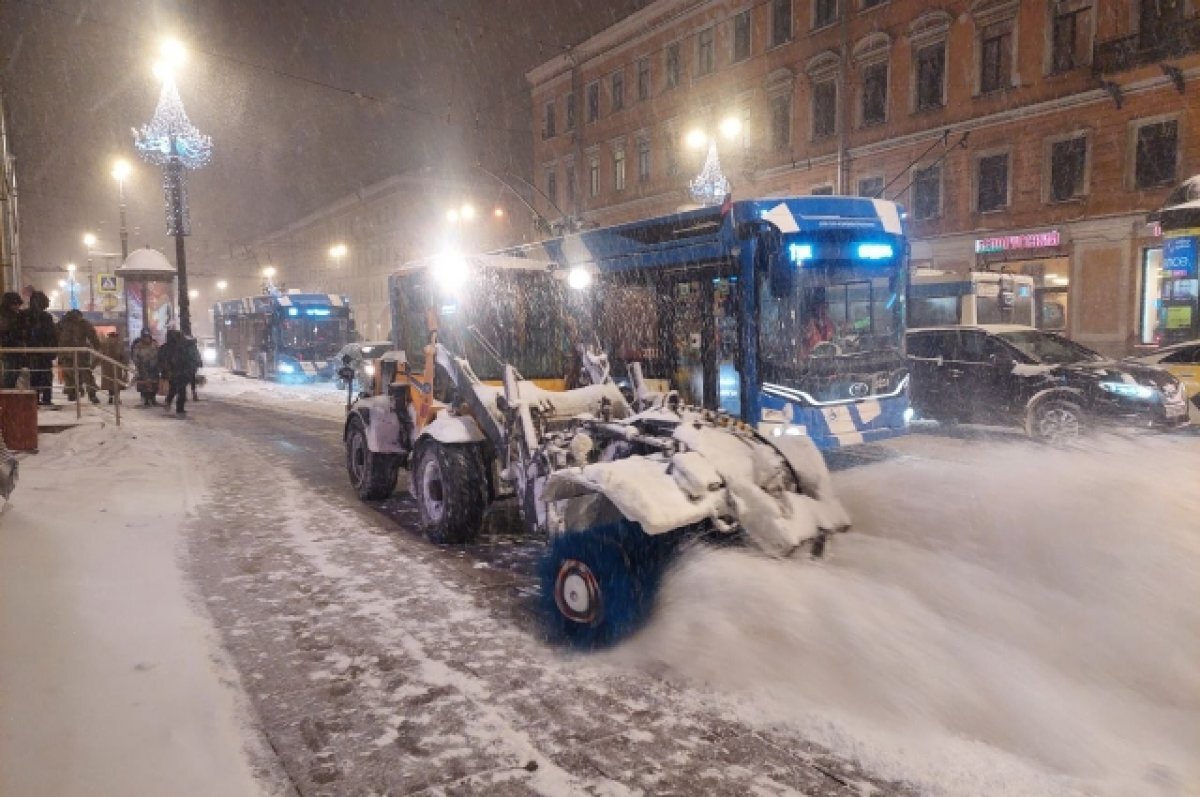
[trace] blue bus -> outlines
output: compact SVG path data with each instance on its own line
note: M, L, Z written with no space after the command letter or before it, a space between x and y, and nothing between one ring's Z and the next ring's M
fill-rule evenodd
M346 297L334 294L289 292L256 296L219 302L212 307L218 361L231 372L256 378L289 381L332 379L335 368L330 361L346 344L354 340L354 324L349 301Z
M495 253L555 263L568 271L578 307L570 315L576 333L609 353L616 374L624 363L641 362L646 376L678 390L692 404L726 411L770 435L806 435L825 450L904 434L910 416L905 348L908 247L902 209L890 201L853 197L805 196L740 201L574 234Z

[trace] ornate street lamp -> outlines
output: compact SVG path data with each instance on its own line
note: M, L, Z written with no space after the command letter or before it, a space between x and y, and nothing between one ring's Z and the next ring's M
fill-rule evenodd
M717 148L717 136L700 129L693 129L686 135L685 144L692 149L701 149L707 145L707 154L700 172L689 184L691 196L699 204L708 206L720 205L731 191L731 184L722 171ZM735 117L729 117L721 121L719 128L720 134L729 139L735 139L741 132L741 121Z
M197 169L209 164L213 144L210 137L201 133L189 120L183 107L173 73L181 65L185 54L178 41L170 40L162 46L164 60L155 66L155 73L162 81L162 88L153 119L139 130L133 130L135 147L145 161L163 167L163 184L168 235L175 236L180 330L185 335L191 336L190 299L187 279L184 237L190 234L190 220L188 212L184 169Z

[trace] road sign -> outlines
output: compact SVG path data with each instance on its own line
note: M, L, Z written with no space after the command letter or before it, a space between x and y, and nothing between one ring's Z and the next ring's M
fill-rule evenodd
M104 311L110 312L114 311L118 308L119 304L118 298L115 294L105 293L100 297L101 305Z
M115 274L98 274L97 277L99 292L115 294L118 292L117 282L117 278Z

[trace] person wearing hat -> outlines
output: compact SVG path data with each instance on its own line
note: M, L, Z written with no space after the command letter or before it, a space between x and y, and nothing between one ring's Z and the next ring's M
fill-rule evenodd
M54 318L48 310L51 302L44 292L35 290L31 293L27 308L24 312L24 326L26 345L31 348L45 348L52 349L57 346L57 336ZM38 394L38 402L46 407L52 405L52 394L53 376L52 367L55 355L51 353L31 353L26 356L26 365L30 369L31 385Z
M25 347L24 320L20 310L23 304L21 296L14 292L6 292L0 299L0 350ZM21 368L24 367L24 354L17 352L5 351L0 359L3 374L0 385L7 390L15 387Z

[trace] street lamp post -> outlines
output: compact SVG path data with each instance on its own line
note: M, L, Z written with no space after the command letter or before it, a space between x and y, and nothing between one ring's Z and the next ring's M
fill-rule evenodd
M87 251L88 279L88 284L89 292L87 308L89 312L95 311L94 290L94 278L93 255L97 239L94 234L89 232L84 234L83 241Z
M197 169L207 165L211 156L212 142L210 137L201 133L188 119L180 98L173 73L182 63L186 55L181 43L169 39L162 46L163 61L155 65L155 73L162 81L162 90L151 122L134 132L135 146L142 157L149 162L163 167L168 235L175 237L180 330L184 335L191 336L190 300L186 266L185 236L190 235L190 222L187 205L185 169Z
M126 215L126 205L124 195L124 183L131 170L130 164L123 159L119 159L115 162L112 172L113 177L117 182L118 188L120 230L120 236L122 263L128 258L128 235Z
M60 281L60 286L68 289L68 304L70 309L74 310L79 309L77 282L75 276L76 266L73 262L66 265L68 276L65 282Z

